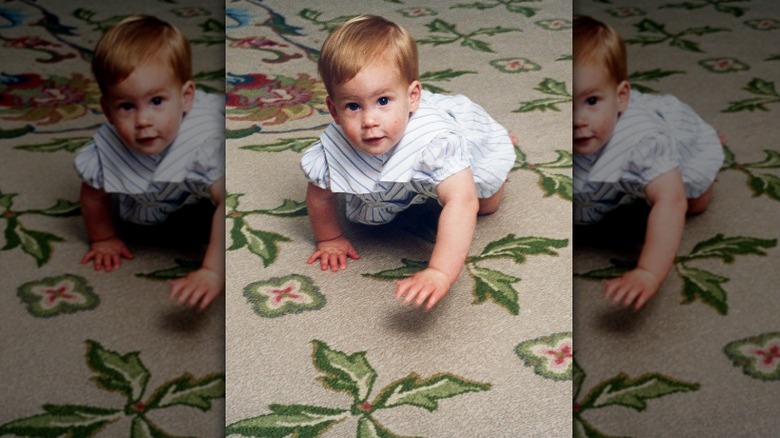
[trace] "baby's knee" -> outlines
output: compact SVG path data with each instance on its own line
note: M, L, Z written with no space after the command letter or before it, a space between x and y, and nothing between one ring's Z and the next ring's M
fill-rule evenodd
M707 191L703 194L696 198L689 198L688 201L687 216L693 216L698 215L706 211L709 205L711 199L712 193L712 186L710 186Z
M485 216L490 215L494 213L498 210L500 204L496 203L494 204L496 205L484 204L481 201L483 200L480 200L479 208L477 214L479 216Z

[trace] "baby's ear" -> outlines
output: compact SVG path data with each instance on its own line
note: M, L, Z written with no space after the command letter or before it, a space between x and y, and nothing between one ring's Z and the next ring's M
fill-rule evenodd
M182 85L182 97L184 108L184 112L187 113L190 111L193 105L195 92L195 86L193 80L189 80Z
M618 86L617 92L618 102L618 109L619 113L623 113L627 108L629 102L630 94L630 85L628 81L624 80Z
M329 94L326 98L326 104L331 115L334 121L337 125L340 125L338 114L336 110L336 107Z
M410 102L410 112L414 112L418 109L421 99L421 94L422 90L421 88L421 84L417 79L410 84L408 89Z

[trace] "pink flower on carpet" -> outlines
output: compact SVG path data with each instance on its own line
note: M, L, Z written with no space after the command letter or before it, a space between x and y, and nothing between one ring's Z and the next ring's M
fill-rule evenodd
M321 113L327 113L327 107L325 101L327 93L323 84L307 74L298 74L297 79L281 75L271 78L263 74L236 75L228 73L226 88L226 100L228 119L235 120L265 122L269 124L278 124L307 117L317 111Z
M55 75L45 78L35 73L27 73L19 75L9 75L2 73L0 77L0 118L7 120L35 122L43 125L56 123L82 117L91 111L95 113L100 113L99 98L100 94L96 83L79 73L72 74L70 78Z
M571 29L572 25L571 21L564 19L548 19L544 20L536 21L536 24L548 30L557 31Z
M620 18L645 15L646 13L645 11L639 8L631 7L620 7L608 11L612 16Z
M285 44L281 44L267 38L261 37L249 37L236 40L230 42L230 47L243 48L249 48L254 49L272 47L289 47Z
M19 287L17 294L27 306L30 313L39 317L49 317L64 313L71 313L82 310L87 310L95 308L99 301L98 296L94 294L84 278L72 275L64 275L59 277L47 278L26 283Z
M525 58L517 57L519 58L508 58L491 61L490 64L499 70L506 73L517 73L533 71L537 71L541 69L541 66Z
M734 365L742 367L745 374L763 380L780 380L780 332L772 332L731 342L723 349L727 356L733 361Z
M402 14L407 17L415 17L428 16L437 15L436 12L428 8L420 7L412 8L405 9L398 11Z
M759 19L749 20L745 22L746 25L756 30L766 31L769 30L774 30L780 28L780 21L774 19L769 18L765 19Z
M706 69L715 73L723 73L744 71L749 69L748 65L734 58L712 58L699 61L699 64Z
M562 332L525 341L520 343L515 350L519 357L524 361L526 365L534 367L534 371L541 376L555 380L568 380L572 378L573 358L573 350L572 337L570 332Z
M211 14L211 12L201 7L196 7L185 7L173 10L173 11L177 16L189 18L190 17L206 16Z
M244 295L253 306L256 313L266 317L276 317L291 313L296 313L307 310L316 310L325 305L325 298L319 291L310 278L298 275L290 275L279 278L273 278L269 280L252 283L244 289Z

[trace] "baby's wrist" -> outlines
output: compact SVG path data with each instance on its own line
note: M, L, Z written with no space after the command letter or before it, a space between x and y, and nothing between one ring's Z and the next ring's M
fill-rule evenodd
M449 275L445 272L444 271L434 267L428 266L426 269L437 274L443 278L450 287L453 284L455 280L450 278L450 275Z
M321 239L317 239L317 242L318 244L325 243L337 240L341 238L343 238L343 234L339 234L336 236L331 238Z

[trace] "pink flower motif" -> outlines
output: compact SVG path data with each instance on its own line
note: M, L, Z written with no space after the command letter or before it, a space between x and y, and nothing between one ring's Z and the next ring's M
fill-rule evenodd
M741 367L745 374L763 380L780 380L780 332L772 332L730 342L724 349L725 354L733 361L734 365Z
M417 7L419 8L411 8L400 11L403 15L409 17L418 17L422 16L435 15L433 11L427 8Z
M327 93L322 82L306 74L300 74L295 78L284 76L269 77L264 74L235 75L228 72L226 92L226 104L228 108L228 118L232 120L257 121L264 122L268 124L278 124L307 117L313 114L315 110L323 113L327 111L325 100Z
M249 37L231 42L231 47L242 48L256 49L272 47L288 47L287 45L278 43L274 41L267 38L259 37Z
M249 285L244 289L244 295L253 306L256 313L265 317L277 317L292 313L296 313L309 310L316 310L325 305L325 298L319 291L310 278L298 275L292 275L279 278L273 278L269 280L257 282Z
M19 75L0 75L0 115L3 119L34 122L41 124L52 124L81 117L90 111L99 112L99 91L95 82L80 73L75 73L69 78L53 75L47 79L33 72Z
M761 348L747 347L743 350L746 354L755 358L758 370L765 372L771 372L780 366L780 339L776 339L769 342Z
M541 376L555 380L568 380L572 378L573 360L573 346L571 332L562 332L525 341L520 343L515 350L519 357L524 361L526 365L534 367L534 371Z
M71 313L82 310L94 309L100 301L83 278L71 275L64 275L57 277L29 282L19 287L17 294L28 307L28 311L32 314L39 317L50 317L65 313Z
M7 47L16 48L31 49L43 47L62 47L62 44L53 43L49 42L37 37L24 37L16 39L8 40L3 44Z

